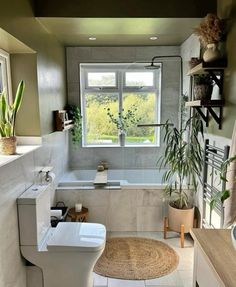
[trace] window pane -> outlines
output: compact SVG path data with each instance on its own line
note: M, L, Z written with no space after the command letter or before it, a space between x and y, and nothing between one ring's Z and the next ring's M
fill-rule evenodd
M123 96L123 107L125 111L134 107L134 104L137 109L136 114L136 119L141 118L140 123L156 123L156 114L155 110L156 102L156 97L155 93L124 93ZM143 144L141 145L155 144L156 142L155 132L155 128L149 127L137 127L137 125L130 125L127 131L126 144Z
M125 75L125 84L126 86L135 87L148 87L153 86L154 80L154 73L152 72L126 72Z
M88 87L116 87L116 73L114 72L88 72Z
M107 115L107 108L110 108L111 113L117 116L118 114L118 106L119 108L118 99L118 94L111 94L97 93L95 94L85 94L85 114L86 120L85 139L85 143L89 145L100 145L98 144L107 145L118 144L118 132L116 127L112 122L111 124Z

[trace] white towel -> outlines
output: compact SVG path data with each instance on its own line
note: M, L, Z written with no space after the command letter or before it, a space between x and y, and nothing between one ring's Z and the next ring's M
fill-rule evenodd
M229 198L225 200L224 205L224 227L227 228L231 226L235 221L236 223L236 160L232 162L231 162L227 169L226 180L227 178L226 186L226 190L229 190L230 194ZM236 155L236 120L235 123L232 137L232 141L230 149L229 158L230 158Z

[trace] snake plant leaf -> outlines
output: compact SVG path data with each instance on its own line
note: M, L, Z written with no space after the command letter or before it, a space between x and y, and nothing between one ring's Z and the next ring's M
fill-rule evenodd
M19 83L17 90L15 99L14 103L13 107L14 105L14 113L15 115L18 111L20 107L22 101L23 93L25 88L25 84L23 80Z
M5 124L5 129L4 130L6 137L10 137L12 134L12 127L11 122L10 124L9 122Z
M7 122L6 121L6 114L7 106L5 93L3 92L0 97L0 121L3 123Z

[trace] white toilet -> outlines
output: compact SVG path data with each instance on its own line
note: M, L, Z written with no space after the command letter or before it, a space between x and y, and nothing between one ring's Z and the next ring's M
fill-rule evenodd
M20 234L20 246L22 255L29 261L42 269L43 275L44 287L92 287L93 283L92 273L94 265L102 253L105 247L106 235L106 227L100 224L90 223L62 222L58 224L56 228L52 228L50 224L50 189L46 186L38 186L34 185L27 190L17 199Z

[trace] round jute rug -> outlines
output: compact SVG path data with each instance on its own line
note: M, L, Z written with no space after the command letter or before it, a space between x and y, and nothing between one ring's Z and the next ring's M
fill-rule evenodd
M179 260L177 253L168 245L160 241L146 238L128 237L112 238L107 239L105 250L95 265L94 272L103 276L122 279L137 280L144 280L156 278L169 274L177 267Z

